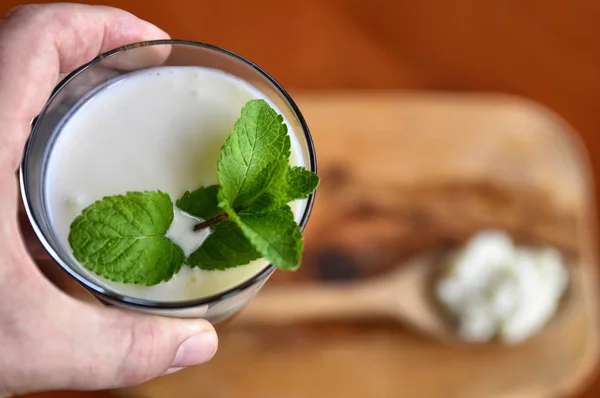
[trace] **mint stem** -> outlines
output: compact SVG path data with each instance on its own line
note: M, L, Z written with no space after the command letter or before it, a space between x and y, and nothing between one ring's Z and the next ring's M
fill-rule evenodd
M207 228L220 222L224 220L228 217L227 213L222 213L208 220L202 222L194 226L194 231L198 231Z
M194 231L198 231L212 226L221 222L228 218L228 214L224 212L208 220L202 222L194 226ZM234 209L234 211L238 213L244 210L246 208L243 206L241 206Z

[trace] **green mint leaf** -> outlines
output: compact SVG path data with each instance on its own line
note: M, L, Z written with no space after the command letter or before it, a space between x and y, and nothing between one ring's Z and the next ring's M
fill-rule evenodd
M289 270L296 270L300 264L303 244L302 237L299 227L294 220L293 212L289 206L286 205L273 211L266 213L244 213L238 214L230 208L226 206L226 210L230 218L238 224L244 234L260 253L280 269Z
M280 207L286 203L286 195L285 176L289 167L287 158L274 161L263 170L261 177L264 182L262 185L262 191L256 193L256 197L251 201L247 202L243 208L252 212L266 212Z
M69 242L75 257L86 268L107 279L118 282L141 284L150 286L168 280L179 271L186 257L181 248L173 243L165 235L173 220L173 205L168 194L159 192L133 192L122 195L107 197L86 208L72 223L69 236Z
M280 207L289 202L300 199L305 199L315 190L319 183L319 177L314 173L302 167L292 167L288 166L287 161L283 160L278 169L273 166L273 181L263 193L254 200L251 204L247 206L248 210L254 212L266 212Z
M235 222L229 221L224 221L212 228L213 231L197 250L192 253L185 262L190 266L206 270L222 270L246 264L261 257L260 253L256 251L254 247L242 232L240 228Z
M219 208L217 196L219 189L219 185L212 185L207 187L202 187L192 192L186 191L182 197L175 203L178 208L191 215L206 220L207 220L224 212Z
M271 178L273 175L270 169L282 159L289 160L291 143L282 117L263 100L251 100L245 106L230 135L222 148L220 158L218 162L218 178L220 186L220 199L225 202L232 208L245 207L271 188L272 184L278 182Z
M286 184L285 201L288 202L300 199L306 199L309 195L315 191L319 183L320 179L317 174L303 167L289 167L286 173L285 180Z

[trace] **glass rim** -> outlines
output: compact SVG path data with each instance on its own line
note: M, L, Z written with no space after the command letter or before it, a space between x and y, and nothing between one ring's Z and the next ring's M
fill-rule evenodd
M112 302L120 302L129 306L144 309L183 309L201 306L224 300L241 292L250 286L263 281L275 271L276 267L270 263L252 277L222 292L196 299L177 301L159 301L132 297L114 292L85 277L70 266L58 254L46 238L39 226L38 220L28 200L28 166L29 150L32 140L36 136L38 119L46 114L50 105L61 91L75 78L93 66L112 56L137 48L158 45L168 45L196 47L220 53L244 64L252 69L273 86L275 90L287 103L294 115L299 121L307 147L311 171L317 174L316 154L311 134L307 124L297 105L287 91L269 74L253 62L229 50L213 45L197 41L170 39L161 39L133 43L111 50L99 55L87 63L77 68L66 76L56 85L41 111L31 122L31 131L25 146L23 158L19 168L19 182L22 199L26 214L37 237L44 248L66 273L73 278L86 289L103 301ZM299 224L300 231L303 232L310 216L315 198L314 192L307 199L306 206Z

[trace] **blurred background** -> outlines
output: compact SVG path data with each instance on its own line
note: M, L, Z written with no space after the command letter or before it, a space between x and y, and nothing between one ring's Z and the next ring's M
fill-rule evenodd
M548 325L524 343L475 346L442 342L410 327L420 312L387 317L365 305L359 316L304 321L298 324L277 324L277 315L257 323L242 316L222 330L220 351L213 363L126 391L90 393L45 393L34 397L313 397L345 396L350 397L600 397L600 378L596 374L598 324L595 198L590 197L600 178L600 52L597 37L600 3L592 0L455 0L372 0L236 1L178 0L108 0L90 3L118 6L160 26L174 38L202 41L230 49L260 65L296 97L314 136L323 183L306 234L306 251L301 271L291 274L277 273L261 295L268 298L270 288L288 284L304 294L327 291L330 285L374 286L371 281L393 274L413 257L432 250L461 247L471 236L489 228L504 230L517 244L551 246L563 255L570 271L570 285ZM419 300L408 291L429 292L428 288L399 282L397 301ZM0 0L0 15L20 3L12 0Z

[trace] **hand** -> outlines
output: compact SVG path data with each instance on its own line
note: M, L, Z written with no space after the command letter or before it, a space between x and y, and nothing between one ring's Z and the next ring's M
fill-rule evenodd
M40 111L60 77L105 51L140 40L167 38L166 34L154 26L123 11L111 8L69 4L54 4L18 7L0 21L0 395L59 389L77 389L86 390L115 388L139 384L155 377L208 361L217 350L217 336L212 326L207 321L162 318L91 305L76 300L62 293L43 277L28 254L19 231L17 219L18 199L15 175L30 128L30 122Z

